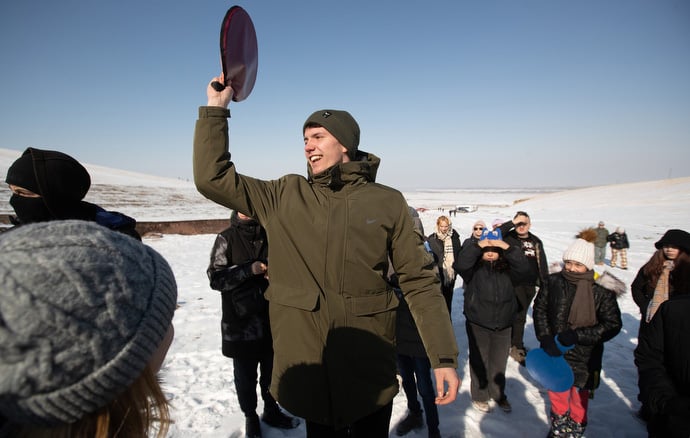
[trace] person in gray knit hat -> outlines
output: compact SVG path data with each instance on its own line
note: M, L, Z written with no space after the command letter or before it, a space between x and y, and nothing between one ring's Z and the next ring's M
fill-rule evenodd
M156 427L160 437L165 436L170 421L167 402L156 377L173 336L172 319L176 307L177 287L171 268L160 254L133 238L88 221L68 220L28 224L0 236L0 436L91 437L128 436L146 436ZM106 433L96 433L103 424L108 425Z

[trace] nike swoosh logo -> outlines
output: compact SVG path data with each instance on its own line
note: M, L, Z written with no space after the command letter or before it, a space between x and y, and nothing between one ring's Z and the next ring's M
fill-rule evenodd
M366 219L366 224L372 224L376 222L376 219Z

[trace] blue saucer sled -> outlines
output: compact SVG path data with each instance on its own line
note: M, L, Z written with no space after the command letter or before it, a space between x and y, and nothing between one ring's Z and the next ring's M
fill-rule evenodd
M572 386L574 382L574 376L571 368L568 364L563 356L554 357L549 355L541 348L537 348L529 351L525 359L525 366L528 372L540 385L549 390L555 392L561 392L569 390Z

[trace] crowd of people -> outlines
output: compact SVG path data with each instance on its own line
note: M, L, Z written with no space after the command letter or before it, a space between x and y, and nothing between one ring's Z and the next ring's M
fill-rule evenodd
M194 135L194 176L199 193L232 210L230 227L216 236L207 271L210 288L222 294L221 353L232 359L237 401L246 419L246 437L262 437L261 424L289 430L305 421L307 437L387 437L400 375L409 413L394 429L400 437L426 424L428 437L440 436L437 406L455 402L461 383L457 370L459 353L451 318L457 276L461 278L468 345L471 405L482 413L513 410L505 390L507 359L526 365L525 324L531 307L536 338L546 355L565 358L575 378L566 391L547 391L550 405L549 437L582 437L587 426L589 402L600 381L604 344L618 334L623 324L617 300L627 287L609 271L594 270L605 263L607 243L611 248L610 267L627 269L628 238L621 226L610 235L603 222L579 232L557 263L548 264L543 243L532 231L530 214L519 210L511 220L476 221L464 242L447 215L438 216L433 232L426 237L417 213L397 190L375 182L380 158L359 148L359 125L349 112L326 108L308 116L302 127L308 176L288 175L271 181L240 174L229 152L228 121L232 87L218 91L210 83L224 80L219 76L207 85L208 105L200 107ZM87 171L77 160L61 152L29 148L7 171L15 226L0 237L0 436L70 437L165 436L172 420L157 375L173 336L172 320L177 296L174 274L162 256L140 241L135 219L84 201L91 182ZM641 311L639 341L634 360L639 370L641 417L647 421L650 437L690 435L690 382L686 336L690 273L690 233L668 230L655 245L657 251L639 271L630 289ZM258 415L257 383L263 403L263 414Z

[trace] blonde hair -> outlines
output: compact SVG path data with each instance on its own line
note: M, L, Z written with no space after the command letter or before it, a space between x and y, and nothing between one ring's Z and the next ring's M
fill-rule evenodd
M449 224L450 226L451 222L450 219L446 216L444 215L442 215L437 218L436 225L438 226L442 223L440 222L445 222Z
M167 434L169 426L172 422L169 411L169 403L164 394L156 372L147 364L141 375L121 394L106 406L93 413L85 415L77 422L50 427L22 426L13 431L15 436L19 438L88 438L143 437L154 436L158 438L164 438Z

